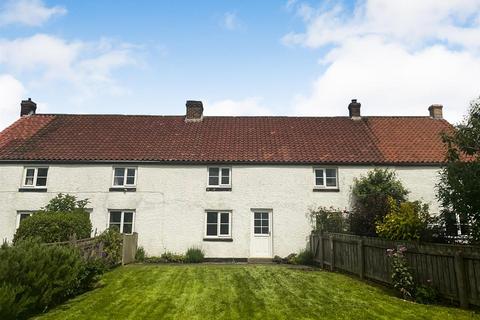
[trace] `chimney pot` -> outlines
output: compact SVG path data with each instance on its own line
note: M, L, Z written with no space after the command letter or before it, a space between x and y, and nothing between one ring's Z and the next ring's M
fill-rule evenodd
M202 121L203 115L203 105L202 101L187 100L186 103L186 112L185 121L187 122Z
M20 116L26 116L31 115L36 113L37 106L36 103L31 100L31 98L28 98L28 100L22 100L21 103L21 109Z
M434 119L443 119L443 105L439 104L433 104L428 108L430 117Z
M352 119L360 119L361 117L361 113L360 111L361 107L361 103L359 103L358 104L357 99L352 99L350 104L348 106L349 113L349 117Z

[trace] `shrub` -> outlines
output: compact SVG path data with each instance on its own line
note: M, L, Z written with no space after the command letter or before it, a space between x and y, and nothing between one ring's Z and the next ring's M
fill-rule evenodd
M342 211L333 207L319 207L315 209L310 209L309 215L313 230L332 232L343 233L349 231L348 222L344 215Z
M168 252L163 253L160 258L161 258L168 262L173 263L181 263L185 262L185 255L172 253L167 251Z
M119 233L117 229L113 228L109 228L103 232L98 236L96 241L99 243L102 242L103 244L103 248L105 256L103 257L105 261L110 267L121 263L122 259L122 253L123 239L121 233Z
M204 252L199 248L192 247L187 250L185 256L185 262L190 263L200 263L204 261Z
M105 260L100 258L90 258L84 261L84 267L82 271L79 275L80 287L80 291L86 291L92 289L96 283L97 283L103 273L104 274L109 268L109 266Z
M408 267L408 263L404 255L407 247L401 246L396 250L394 249L388 249L387 253L390 258L392 270L392 274L391 276L393 285L395 289L399 291L403 298L408 300L412 299L415 287L413 277Z
M439 301L439 294L437 290L430 284L428 285L421 285L416 287L415 290L415 300L417 303L426 304L433 304Z
M388 201L389 205L389 211L382 222L378 223L376 227L377 234L381 237L390 240L419 240L427 228L429 220L429 208L427 204L423 204L419 201L409 202L405 202L398 204L390 197Z
M301 250L293 259L293 264L306 265L314 265L314 259L313 254L310 250L304 249L305 250Z
M169 262L165 259L161 257L155 256L148 256L150 257L145 257L144 263L151 263L156 264L161 263L165 263Z
M144 248L140 246L139 248L138 246L135 256L135 260L138 262L144 262L146 257L146 254Z
M275 263L280 264L284 262L282 258L280 256L276 255L275 255L272 261Z
M39 212L34 214L30 217L22 221L14 237L14 243L20 240L30 238L37 238L42 242L48 243L55 242L68 241L74 233L78 239L89 238L91 234L92 227L88 213L84 212Z
M87 286L87 279L82 283L80 275L84 272L85 266L83 259L76 249L65 246L46 246L33 239L20 241L14 246L3 246L0 250L0 319L23 319L34 313L40 312L64 301L69 297L79 292L82 286Z
M353 209L350 215L350 230L355 234L369 236L376 236L376 223L383 220L388 211L389 206L388 199L390 196L394 201L398 203L406 201L406 197L409 192L404 188L402 184L398 179L394 171L383 169L375 169L368 172L366 176L354 180L354 184L352 188L352 205Z
M39 240L47 243L56 242L67 241L75 234L78 239L89 238L92 231L92 227L88 213L84 207L88 204L88 200L79 200L74 196L60 193L47 204L44 208L27 219L23 220L18 229L14 237L14 243L19 240L32 237L41 239Z
M290 254L283 259L283 262L289 264L297 264L297 262L296 258L297 254L296 253L292 253Z

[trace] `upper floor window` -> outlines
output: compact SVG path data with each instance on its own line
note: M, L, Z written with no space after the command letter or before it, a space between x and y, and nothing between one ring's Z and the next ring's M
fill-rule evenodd
M136 183L136 178L137 168L133 167L115 167L113 170L113 186L116 187L135 187Z
M24 171L24 175L23 184L24 187L35 188L46 188L47 183L48 167L26 167Z
M134 211L130 210L111 210L109 213L109 228L113 228L117 229L121 233L132 234L134 230Z
M338 189L338 172L337 168L316 168L314 169L315 177L315 187L318 188L327 188Z
M208 185L212 187L230 187L231 185L231 168L229 167L209 167L208 170Z

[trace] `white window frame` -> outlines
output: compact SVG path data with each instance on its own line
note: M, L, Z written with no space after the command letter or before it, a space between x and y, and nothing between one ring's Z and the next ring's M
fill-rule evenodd
M205 210L204 236L206 238L225 238L229 239L232 238L232 211L230 210ZM217 213L217 235L207 235L207 222L208 214L209 212L213 212ZM222 213L227 213L229 218L229 230L228 234L220 234L221 220L221 214L224 214Z
M112 212L120 212L121 214L120 227L119 233L124 233L123 230L124 226L124 217L125 213L133 213L132 216L132 232L130 233L125 233L126 234L133 234L135 231L136 210L126 209L110 209L108 210L107 221L107 228L110 228L110 217Z
M27 210L19 210L18 212L17 210L16 223L16 229L18 229L20 225L21 218L21 214L22 215L28 214L30 216L36 212L37 211Z
M232 168L228 166L211 166L207 167L207 183L208 187L231 187L232 183ZM210 169L212 169L213 168L218 168L219 170L219 177L218 175L219 180L219 184L215 185L211 185L210 182ZM222 170L224 169L228 169L229 175L229 184L222 184Z
M29 167L24 167L24 170L22 178L22 184L21 184L23 188L47 189L48 179L48 175L49 167L47 166L27 166ZM47 173L46 182L45 186L37 186L38 169L47 169ZM34 169L33 185L28 185L26 184L27 172L30 169Z
M138 173L138 169L137 167L127 166L114 166L112 170L112 183L111 183L113 188L129 188L136 187ZM121 185L115 185L115 170L117 169L124 169L124 183ZM135 170L134 184L127 184L127 175L128 169L132 169Z
M337 167L314 167L313 169L313 173L314 187L317 189L339 189L339 176L338 178L339 171ZM327 182L326 171L328 169L334 169L336 173L336 177L335 175L336 181L335 186L327 186ZM323 185L317 185L316 176L316 171L318 170L323 170Z

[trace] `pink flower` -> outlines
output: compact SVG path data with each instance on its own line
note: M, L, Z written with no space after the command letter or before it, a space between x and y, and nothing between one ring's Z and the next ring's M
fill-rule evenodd
M407 248L404 246L399 246L398 249L399 252L403 253L407 251Z

